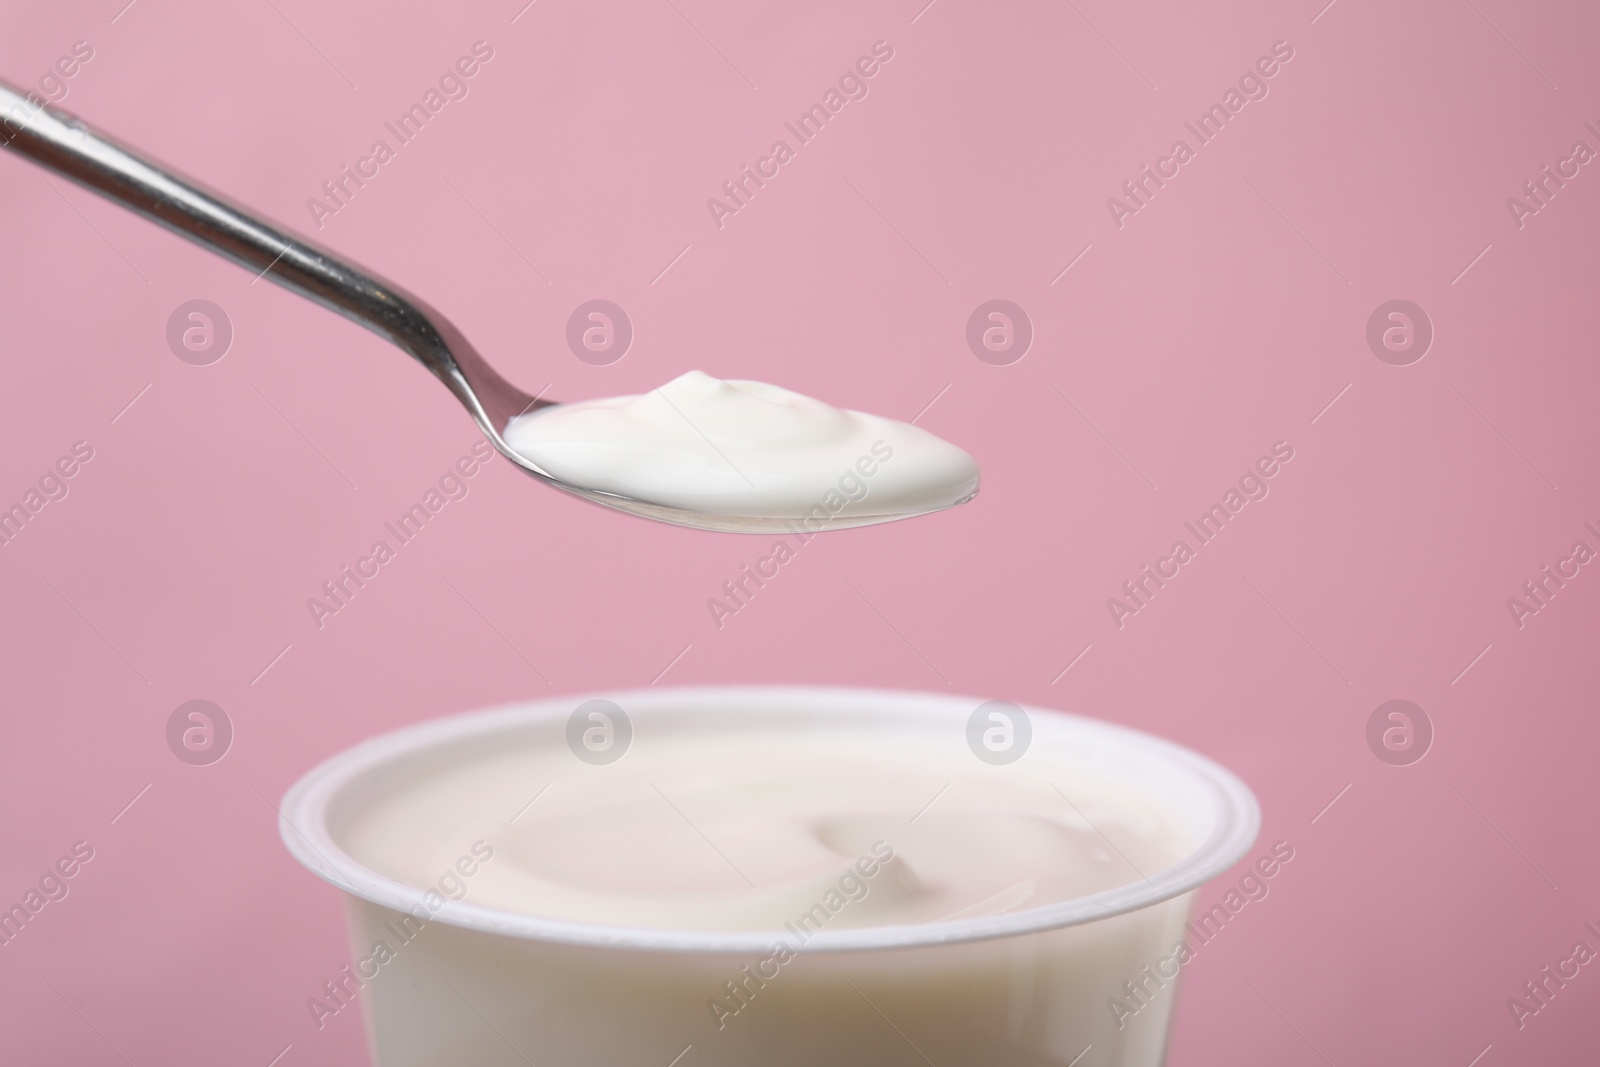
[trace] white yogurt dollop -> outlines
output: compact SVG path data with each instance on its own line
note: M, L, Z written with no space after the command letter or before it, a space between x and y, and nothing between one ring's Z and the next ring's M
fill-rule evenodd
M980 477L976 461L968 453L909 423L839 408L774 385L751 381L723 381L693 370L647 394L556 405L512 420L502 437L511 448L563 483L696 513L821 522L870 516L901 517L932 511L965 501L977 492Z

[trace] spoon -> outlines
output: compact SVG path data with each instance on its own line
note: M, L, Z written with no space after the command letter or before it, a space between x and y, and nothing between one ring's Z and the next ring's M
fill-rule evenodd
M112 140L65 111L48 106L0 80L0 143L37 163L294 292L361 324L412 356L444 383L469 412L494 447L515 465L544 484L608 508L672 524L713 531L751 533L781 532L792 527L793 519L688 511L647 500L597 490L556 478L506 444L503 433L514 418L557 404L553 401L529 395L501 376L444 315L401 287L278 226L270 224ZM857 515L842 511L826 524L831 529L874 524L909 517L906 513Z

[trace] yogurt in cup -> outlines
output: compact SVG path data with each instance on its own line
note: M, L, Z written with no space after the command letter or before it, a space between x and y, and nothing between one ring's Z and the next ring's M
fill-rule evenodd
M281 807L281 836L300 863L345 892L353 963L306 1005L318 1022L359 1005L378 1067L440 1065L865 1067L899 1063L1153 1067L1163 1062L1179 973L1160 971L1183 940L1195 889L1235 864L1256 839L1260 813L1250 790L1228 771L1189 750L1136 731L1078 716L974 698L871 690L771 686L664 689L539 701L427 723L376 738L324 762L291 788ZM1130 985L1141 991L1135 1017L1125 1011Z

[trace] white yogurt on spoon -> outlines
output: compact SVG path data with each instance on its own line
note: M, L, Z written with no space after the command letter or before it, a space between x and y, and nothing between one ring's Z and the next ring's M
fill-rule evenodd
M782 520L843 521L850 524L916 515L962 503L976 493L980 479L977 463L967 452L909 423L836 407L777 386L751 381L723 381L693 370L647 394L556 405L513 419L502 436L509 446L561 482L690 512Z

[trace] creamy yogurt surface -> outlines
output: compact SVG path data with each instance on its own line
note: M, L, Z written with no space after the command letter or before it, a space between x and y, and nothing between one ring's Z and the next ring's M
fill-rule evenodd
M691 731L636 744L616 763L595 767L581 761L561 742L514 741L422 771L409 769L403 786L341 818L340 843L355 859L384 875L418 887L431 887L475 844L493 857L453 882L467 902L547 918L607 926L705 931L780 931L795 926L828 930L980 918L1072 899L1134 883L1175 863L1193 847L1173 813L1123 784L1029 753L1030 766L983 767L961 748L914 735L871 734L844 726L798 732Z
M914 515L961 503L978 492L979 469L967 452L912 424L836 407L777 386L753 381L725 381L693 370L648 393L556 405L513 419L502 435L509 447L563 483L692 512L779 519Z

